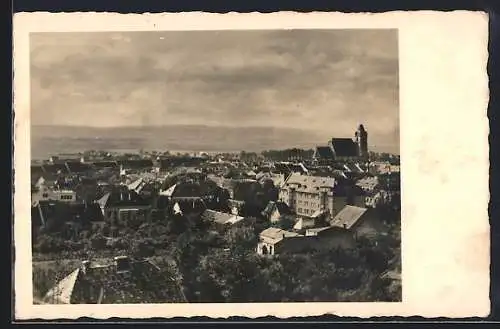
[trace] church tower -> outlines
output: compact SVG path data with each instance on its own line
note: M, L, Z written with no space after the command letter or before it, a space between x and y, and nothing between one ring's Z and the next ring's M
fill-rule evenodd
M364 124L360 124L355 134L355 140L358 147L358 153L359 157L367 158L368 154L368 144L367 142L368 138L368 134L363 125Z

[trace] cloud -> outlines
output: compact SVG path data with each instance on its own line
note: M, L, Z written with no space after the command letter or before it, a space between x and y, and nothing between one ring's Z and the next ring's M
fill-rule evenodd
M363 122L375 140L381 139L380 143L399 144L398 64L397 31L387 30L284 30L280 31L231 31L72 33L39 33L31 36L32 122L38 124L105 126L169 124L222 124L236 126L272 126L311 129L325 136L351 136L356 124Z

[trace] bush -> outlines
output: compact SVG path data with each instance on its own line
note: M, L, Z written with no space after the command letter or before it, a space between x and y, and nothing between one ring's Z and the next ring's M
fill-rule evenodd
M154 243L153 241L149 239L145 239L145 240L138 241L134 241L132 249L133 255L139 258L144 258L153 256L155 252Z
M64 250L65 246L64 242L61 238L50 236L52 235L47 235L43 234L45 235L41 235L38 237L38 241L34 247L34 251L37 252L43 253L60 252Z
M235 249L252 250L256 245L258 241L258 238L254 231L252 227L248 226L234 226L227 231L225 235L225 239L231 246L231 248Z

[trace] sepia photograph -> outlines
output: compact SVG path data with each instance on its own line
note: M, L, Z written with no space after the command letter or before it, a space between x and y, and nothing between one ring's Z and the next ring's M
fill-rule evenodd
M394 12L377 14L312 13L237 14L181 13L128 15L108 13L20 13L14 17L13 50L14 72L14 289L15 315L18 320L113 319L170 319L202 316L215 319L275 317L280 319L327 315L356 318L395 316L448 317L452 318L486 316L490 310L489 289L488 132L487 15L468 12Z
M51 304L296 302L401 301L401 242L398 77L398 34L396 29L354 29L296 30L37 33L30 34L31 108L31 142L33 301Z

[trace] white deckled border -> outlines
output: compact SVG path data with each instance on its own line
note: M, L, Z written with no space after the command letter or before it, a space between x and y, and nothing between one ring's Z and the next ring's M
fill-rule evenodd
M14 222L15 258L15 312L18 319L56 319L84 317L100 318L119 317L135 318L208 316L212 317L245 316L251 318L270 315L282 318L300 316L330 314L361 317L397 315L401 316L452 317L486 316L489 312L489 271L488 174L488 120L486 114L488 99L488 78L486 73L488 32L486 14L461 11L445 13L423 11L419 12L392 12L379 14L307 13L286 12L267 14L219 14L197 13L162 14L66 13L19 13L14 16L15 170L15 218ZM274 29L293 29L399 28L400 74L400 101L403 228L403 303L297 303L201 304L98 305L32 305L29 168L30 160L30 115L29 32L192 30Z

